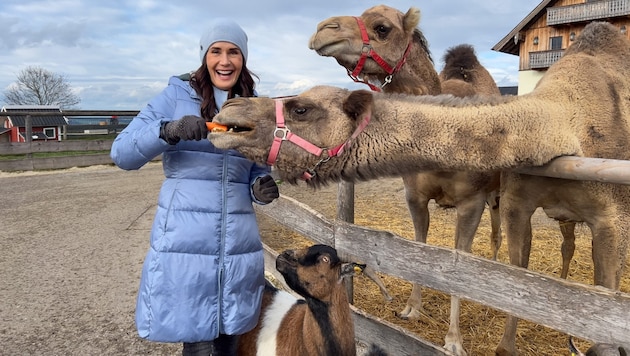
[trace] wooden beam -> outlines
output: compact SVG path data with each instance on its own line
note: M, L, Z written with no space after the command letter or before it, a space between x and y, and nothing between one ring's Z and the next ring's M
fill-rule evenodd
M630 185L630 161L623 160L568 156L556 158L544 166L534 167L525 167L514 170L515 172L532 175L575 180L581 180Z

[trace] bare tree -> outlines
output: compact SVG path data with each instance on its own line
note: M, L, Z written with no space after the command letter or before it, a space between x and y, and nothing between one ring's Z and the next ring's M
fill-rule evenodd
M81 98L73 93L67 79L64 75L54 73L40 67L34 66L29 66L19 72L16 82L7 89L4 93L4 100L6 104L13 105L57 105L61 108L70 108L80 103Z

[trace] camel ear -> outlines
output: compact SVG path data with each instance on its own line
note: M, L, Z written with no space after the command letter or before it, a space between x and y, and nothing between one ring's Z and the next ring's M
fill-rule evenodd
M415 29L418 25L420 21L421 14L419 9L414 7L410 7L410 8L407 12L404 17L403 24L405 33L409 34L414 32Z
M352 91L343 104L343 109L346 114L350 117L356 120L364 116L362 115L371 109L374 101L372 92L365 90L356 90Z

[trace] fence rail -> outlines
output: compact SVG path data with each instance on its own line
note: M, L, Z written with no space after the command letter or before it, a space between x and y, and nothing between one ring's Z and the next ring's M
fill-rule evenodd
M315 242L334 246L339 252L356 258L380 272L491 307L518 317L586 340L616 343L630 347L630 294L610 290L602 287L586 285L549 276L529 270L479 257L457 250L434 246L406 239L386 231L380 231L340 221L332 222L306 205L286 196L282 196L274 202L265 206L256 206L257 212L267 215L282 225L295 231ZM405 344L393 354L399 355L449 355L442 348L415 339L409 341L414 347ZM391 349L390 338L356 328L357 338L366 343L375 342ZM275 254L266 254L267 271L274 272Z

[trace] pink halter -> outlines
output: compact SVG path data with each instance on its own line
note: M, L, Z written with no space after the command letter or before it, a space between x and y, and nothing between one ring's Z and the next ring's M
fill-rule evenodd
M307 169L302 176L303 180L308 180L315 176L317 167L323 163L327 162L330 158L341 155L351 142L354 139L363 131L368 124L370 120L371 113L369 111L351 136L343 143L330 149L324 149L317 146L294 134L286 127L283 112L283 104L282 100L276 100L275 104L276 108L276 127L274 131L274 139L267 160L267 164L271 166L276 162L282 142L285 141L290 141L310 153L316 156L322 156L325 152L325 156L310 169Z
M374 91L380 92L383 87L391 82L394 73L398 72L405 62L411 48L411 40L409 43L402 57L394 68L393 68L379 55L374 51L370 43L366 28L360 17L354 17L358 24L361 33L363 44L361 56L354 70L351 72L347 69L348 76L353 79L353 81L366 84ZM380 88L366 81L359 79L358 77L361 72L368 57L370 57L389 74L385 79L385 83L382 84Z

